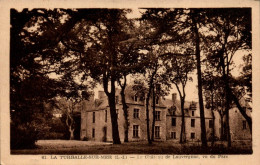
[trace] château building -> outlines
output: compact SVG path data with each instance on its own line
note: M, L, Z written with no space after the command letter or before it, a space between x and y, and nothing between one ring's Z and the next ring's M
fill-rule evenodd
M112 127L107 96L103 91L99 91L97 100L92 96L88 101L84 101L82 105L81 116L81 129L80 136L81 140L102 141L112 141ZM180 101L175 97L177 97L176 93L173 93L171 99L156 98L156 104L154 136L155 141L164 141L166 140L179 141L181 129L181 108ZM144 98L138 96L132 89L132 87L128 86L125 91L126 95L126 102L128 106L129 130L128 135L129 141L141 141L147 139L145 100ZM192 102L186 101L184 106L185 110L185 117L186 141L200 141L201 137L199 104L197 102L191 101ZM251 135L249 129L245 120L236 107L230 110L230 131L232 140L251 140ZM210 109L204 108L205 114L205 119L207 138L211 138L214 125L215 134L215 138L220 139L221 123L220 115L215 111L212 112ZM124 142L124 133L125 119L121 101L120 90L116 89L116 107L119 133L121 142ZM152 124L152 106L149 107L150 131ZM245 102L242 104L247 106L246 110L250 117L252 110L249 105ZM213 121L213 114L215 119Z

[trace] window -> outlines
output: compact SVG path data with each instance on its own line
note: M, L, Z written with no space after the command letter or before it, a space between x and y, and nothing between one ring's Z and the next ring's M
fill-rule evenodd
M246 129L246 120L243 120L243 130Z
M95 138L95 129L93 127L92 132L92 138Z
M213 128L213 120L209 120L209 128Z
M157 105L158 103L159 105L159 97L156 97L156 101L155 99Z
M93 120L92 118L94 124L95 122L95 112L93 112Z
M118 104L119 100L119 97L117 95L115 98L115 104Z
M172 118L172 126L176 126L176 118Z
M160 92L161 88L161 85L160 84L156 84L156 91L157 93Z
M155 126L155 138L160 138L160 126Z
M134 97L134 101L137 102L138 100L138 96L136 94Z
M133 117L135 118L139 118L139 109L134 109Z
M107 122L107 110L105 110L105 122Z
M104 136L103 137L103 141L106 142L107 140L107 127L103 127Z
M119 117L119 109L116 109L117 120Z
M195 139L195 133L191 133L191 139Z
M133 136L134 138L138 138L139 136L139 125L133 125Z
M171 134L170 138L172 139L176 139L176 132L171 132Z
M177 115L176 114L176 111L175 110L172 112L173 116Z
M191 127L195 127L195 119L191 119Z
M194 111L192 111L192 116L194 116Z
M158 121L160 120L160 111L155 111L155 120Z

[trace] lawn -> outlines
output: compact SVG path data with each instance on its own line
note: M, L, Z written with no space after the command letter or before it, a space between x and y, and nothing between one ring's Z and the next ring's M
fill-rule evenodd
M252 154L252 145L250 141L236 141L232 143L232 147L228 148L226 142L217 142L212 148L209 143L209 148L201 148L200 143L196 142L183 144L179 144L178 142L169 141L163 142L155 142L151 145L148 145L146 141L138 142L132 142L120 144L120 145L116 144L100 142L83 141L79 141L73 140L74 141L62 140L40 140L36 143L37 147L34 149L11 150L11 154L72 154Z

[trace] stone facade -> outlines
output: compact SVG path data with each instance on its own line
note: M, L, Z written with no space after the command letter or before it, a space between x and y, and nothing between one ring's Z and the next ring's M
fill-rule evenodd
M186 102L184 106L185 112L185 136L187 141L200 141L201 137L200 118L200 114L199 110L198 103L192 102ZM177 100L175 104L174 110L168 110L166 124L167 122L167 140L174 140L179 141L180 139L182 119L180 104ZM210 110L205 108L204 110L205 114L205 121L207 137L210 137L213 130L213 118ZM215 125L215 129L217 129L218 125Z
M239 108L233 107L235 108L231 109L229 113L230 117L233 120L230 120L230 129L231 139L236 140L251 140L252 137L251 136L250 130L247 122L241 114L238 109ZM243 99L242 101L241 99L241 105L245 105L243 107L246 111L248 116L252 117L251 116L252 110L250 105Z
M81 113L81 140L106 141L112 141L112 128L110 114L107 97L103 91L99 91L98 99L94 100L94 96L88 101L83 101L83 109ZM181 114L180 103L176 98L176 94L172 94L172 99L167 99L159 98L155 108L156 110L155 133L155 141L161 141L170 140L175 141L179 141L181 129ZM129 141L141 141L147 139L146 124L146 120L145 101L141 97L137 97L130 87L127 87L126 92L126 101L128 106L129 124L129 131L128 135ZM200 129L200 116L198 103L194 102L187 102L185 104L185 116L186 138L187 141L200 141L201 132ZM232 140L250 139L251 135L248 127L239 111L235 108L230 110L230 128ZM125 123L119 90L116 90L116 106L118 117L118 128L121 142L124 142L124 127ZM205 120L207 137L210 138L213 130L213 119L211 110L205 108ZM219 114L214 110L215 122L214 127L216 137L220 137L220 122ZM152 106L149 107L150 131L152 124ZM248 111L249 115L251 112L249 109Z

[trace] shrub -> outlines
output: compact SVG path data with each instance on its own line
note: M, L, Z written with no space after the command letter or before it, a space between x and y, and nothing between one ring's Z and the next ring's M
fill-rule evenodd
M11 149L31 148L33 148L35 147L35 143L37 140L37 132L32 127L25 125L20 125L18 126L11 123L11 145Z

